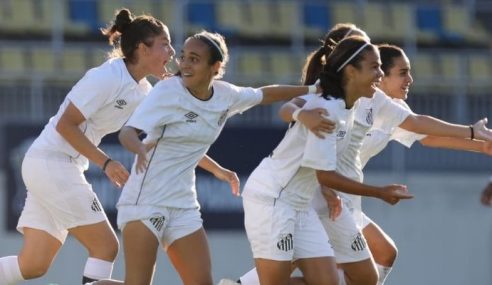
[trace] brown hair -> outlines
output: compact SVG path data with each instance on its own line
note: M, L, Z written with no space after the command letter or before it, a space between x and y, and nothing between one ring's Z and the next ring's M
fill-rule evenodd
M135 51L137 48L139 43L143 43L148 46L152 46L154 37L161 35L168 28L161 21L149 15L142 15L135 17L128 8L123 8L116 11L114 23L105 28L101 29L103 35L108 37L110 45L115 46L114 50L110 53L110 57L123 57L130 62L135 63L136 61Z
M310 85L314 84L322 70L327 52L331 51L330 46L334 45L346 37L352 35L358 35L362 36L367 37L366 33L359 28L355 25L351 23L338 23L330 29L321 42L322 44L318 49L310 53L307 57L303 68L302 73L301 81L303 85Z
M394 65L394 61L396 58L403 57L404 55L404 51L399 47L395 45L387 44L379 44L378 47L380 54L381 61L382 63L381 68L385 74L386 75L388 75L390 70Z
M326 57L326 63L323 67L323 71L319 75L321 87L323 90L323 95L325 98L329 95L336 98L345 98L345 94L344 87L345 81L343 69L347 66L350 65L360 68L360 63L364 57L364 53L370 50L375 50L376 48L363 37L359 36L351 36L344 39L335 46L333 48ZM365 45L366 45L360 52L356 52Z
M217 33L212 33L204 30L189 37L194 38L199 40L203 42L208 46L210 51L210 55L209 64L212 65L219 61L221 62L221 66L214 78L218 79L222 78L225 73L226 66L229 60L229 56L228 49L226 44L225 39L221 34Z

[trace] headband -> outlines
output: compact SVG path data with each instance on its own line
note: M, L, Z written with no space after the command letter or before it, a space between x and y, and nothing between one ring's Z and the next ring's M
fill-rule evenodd
M350 34L353 30L354 29L350 28L348 30L344 35L342 39L343 39L349 36Z
M336 72L338 72L342 69L356 56L367 46L370 44L367 42L366 41L363 45L350 56L337 70Z
M222 61L224 60L224 56L220 47L218 43L208 36L203 34L199 34L198 37L201 39L205 39L206 41L207 42L212 45L212 47L216 49L218 52L220 56L220 61Z

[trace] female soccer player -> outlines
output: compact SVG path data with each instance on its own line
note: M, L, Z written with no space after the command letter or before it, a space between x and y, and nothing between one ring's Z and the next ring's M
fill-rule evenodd
M385 74L379 87L397 103L409 112L408 116L402 120L390 120L388 112L373 112L373 125L363 142L360 152L361 164L361 169L365 166L369 159L381 151L387 144L389 140L396 140L409 147L416 140L420 140L423 144L428 146L477 151L488 151L490 142L485 141L492 139L491 132L485 126L487 120L480 120L476 124L469 126L450 124L428 116L414 114L403 100L406 98L410 86L413 81L410 72L410 63L403 50L393 45L380 45L380 50L382 62L382 68ZM363 232L378 268L379 276L379 284L383 284L397 256L397 251L393 241L371 220L362 212L360 198L352 195L344 195L353 214L356 222ZM319 216L330 234L339 222L331 220L327 211L320 208L326 208L326 204L318 204L318 213L324 212ZM385 99L384 93L379 91L375 94L372 105L378 98ZM287 106L285 110L288 113L293 112L297 107ZM351 270L342 266L349 280ZM418 133L433 135L431 136L419 135ZM287 118L291 115L287 114L283 118ZM396 110L387 110L391 113Z
M396 257L396 249L393 242L372 221L364 229L364 236L369 236L368 244L377 266L377 272L372 264L372 260L368 257L366 247L352 251L352 242L358 240L353 238L361 226L363 216L360 211L354 211L360 214L352 215L347 209L355 210L349 199L343 199L348 206L338 210L331 209L331 213L336 213L340 216L334 221L322 197L319 195L314 201L321 201L317 206L318 213L328 233L335 252L335 256L344 273L341 277L349 284L375 284L374 278L379 275L379 285L383 283ZM383 92L377 92L367 107L372 110L374 126L370 130L383 130L384 136L378 136L378 131L371 132L364 140L361 151L361 158L360 171L370 157L382 150L387 143L390 133L408 117L406 128L424 133L432 133L442 135L452 135L467 138L437 137L431 137L421 142L431 145L443 147L483 151L490 149L489 142L469 140L471 129L467 126L450 125L432 118L413 114L406 104L400 100L393 101L400 107L388 103L389 100ZM326 36L323 45L309 56L304 69L303 78L304 85L316 82L325 61L324 52L327 46L349 35L355 34L367 37L365 33L352 24L336 24ZM393 61L394 57L400 58L404 53L397 53L397 56L389 56L387 49L381 48L382 69L386 72L382 80L381 87L398 98L405 99L408 88L412 81L408 59L401 57L402 61L406 60L407 66L394 67ZM331 122L319 114L326 114L318 109L309 111L299 108L293 104L287 104L282 108L281 115L286 121L292 121L292 113L315 134L320 137L325 137L324 132L330 132L332 128ZM258 284L258 277L256 271L252 270L241 277L240 282L247 285ZM484 121L480 121L472 127L483 138L490 138L489 132L484 127ZM405 135L403 130L397 128L395 132L401 134L401 141L410 139L409 132ZM302 98L292 100L301 107L304 103ZM223 284L236 284L229 280L223 280ZM381 145L375 147L369 141ZM414 136L422 138L424 136L413 134ZM331 199L328 203L337 204ZM361 202L353 201L356 205ZM323 195L328 198L333 196ZM324 194L329 193L326 189ZM422 122L422 126L417 125Z
M88 71L67 95L57 114L51 118L40 135L33 143L26 154L22 166L22 176L28 191L25 205L16 228L24 235L24 243L19 255L0 258L0 284L15 284L20 281L40 277L46 273L69 232L90 252L83 274L83 283L111 277L113 263L118 251L118 240L91 186L86 180L83 173L88 167L89 161L99 166L113 184L121 188L128 179L128 172L120 162L113 160L98 147L102 137L120 129L150 90L151 86L145 77L151 75L161 78L166 71L165 66L175 53L172 46L168 28L160 21L150 16L142 16L134 17L128 9L117 11L115 23L102 31L108 37L111 44L120 43L114 50L112 58L101 65Z
M118 224L123 234L125 257L125 284L150 284L152 280L158 246L163 247L184 284L212 284L210 254L196 196L195 177L195 169L197 165L215 174L221 168L213 160L205 155L210 146L219 135L227 119L258 104L267 104L316 91L316 86L267 86L258 89L238 86L219 80L224 73L229 54L224 39L221 35L204 31L190 37L185 41L179 60L179 75L159 82L135 112L120 133L120 141L128 149L137 155L131 174L118 203ZM139 130L147 134L143 142L138 137ZM236 182L233 190L237 195L240 191ZM97 284L111 284L119 281L105 281ZM233 181L238 178L230 179L231 175L226 179Z
M362 99L373 95L382 75L378 50L363 37L350 37L335 45L333 52L326 56L326 63L320 76L323 96L307 95L306 107L324 109L332 120L337 122L336 131L323 139L317 137L300 124L296 124L288 130L284 138L270 156L264 159L247 180L243 194L243 201L245 213L245 226L261 284L288 284L293 260L303 273L306 284L338 284L336 265L328 238L316 214L311 208L311 201L318 184L349 193L379 198L394 205L401 199L411 198L404 186L398 185L378 187L361 184L357 174L352 171L357 163L357 153L366 132L371 127L372 121L361 122L356 119L359 110L367 116L371 115L370 111L359 104ZM362 247L363 237L359 237L355 246Z

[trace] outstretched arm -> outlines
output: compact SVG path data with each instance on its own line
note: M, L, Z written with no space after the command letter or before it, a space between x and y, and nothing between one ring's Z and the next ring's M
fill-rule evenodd
M477 152L483 153L488 155L492 155L492 142L485 141L479 140L471 140L462 138L442 137L432 136L428 136L420 140L421 144L427 147L442 148L457 150L461 150Z
M408 193L406 186L394 184L382 187L373 186L357 182L342 175L334 171L329 171L317 170L316 173L318 181L321 185L342 192L355 195L373 197L378 198L392 205L398 203L402 199L410 199L414 196Z
M270 104L279 101L285 101L290 100L298 96L310 93L318 93L322 91L318 85L302 86L280 85L272 85L270 86L265 86L260 88L263 93L263 98L260 104Z
M232 193L237 196L241 195L240 194L240 182L238 177L236 173L221 166L215 161L207 155L205 155L198 164L198 166L214 175L218 179L229 183L231 188Z
M488 141L492 141L492 131L486 127L487 119L483 119L470 126L449 123L430 116L425 115L411 114L400 124L400 127L406 130L416 133L444 137L450 137L485 140Z

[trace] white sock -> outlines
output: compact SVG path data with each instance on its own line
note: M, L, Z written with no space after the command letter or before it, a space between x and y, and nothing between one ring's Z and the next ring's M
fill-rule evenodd
M379 277L377 285L383 285L387 277L391 271L392 269L392 267L387 267L377 264L376 265L378 271Z
M253 269L249 271L239 278L242 285L260 285L259 277L255 267Z
M113 266L113 262L111 262L95 258L93 258L89 257L86 263L84 270L83 276L96 280L106 279L110 279L112 274Z
M0 259L0 284L5 285L13 285L20 281L23 281L24 279L21 273L18 261L18 257L16 256L9 256L1 258Z
M346 285L345 277L343 269L339 268L337 268L337 271L339 279L339 285Z

